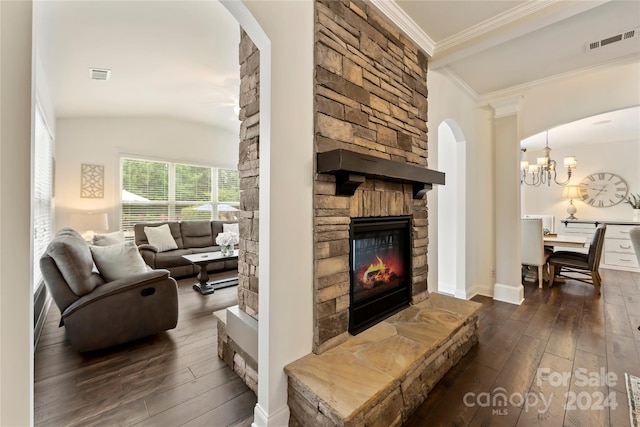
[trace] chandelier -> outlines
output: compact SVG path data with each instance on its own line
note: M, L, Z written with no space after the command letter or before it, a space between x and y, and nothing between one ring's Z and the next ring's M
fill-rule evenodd
M557 178L557 165L556 161L550 158L550 153L551 149L548 144L548 129L546 132L546 145L544 149L545 157L538 157L536 164L529 165L529 162L525 160L520 162L521 176L521 183L532 186L538 186L542 184L546 184L550 186L552 181L559 185L564 186L568 184L571 178L572 170L576 168L577 164L577 160L574 156L564 157L563 164L567 169L567 176L566 180L559 182ZM526 148L521 150L526 153Z

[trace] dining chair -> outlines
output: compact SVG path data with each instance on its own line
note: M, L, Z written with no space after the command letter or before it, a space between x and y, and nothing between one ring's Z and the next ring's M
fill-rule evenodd
M543 220L540 218L521 218L521 261L522 265L537 267L537 273L539 288L542 288L544 277L544 271L546 267L548 258L553 251L544 247L543 237Z
M632 227L629 232L631 240L638 263L640 266L640 227Z
M640 264L640 227L634 227L630 229L630 237L634 250L639 266ZM637 330L640 330L640 326L638 326Z
M598 295L601 295L601 277L599 273L599 266L604 243L606 228L606 224L599 224L595 231L587 254L573 251L562 251L554 252L548 259L550 274L550 287L553 286L556 277L562 277L576 280L593 285ZM570 273L573 275L566 275L562 273Z

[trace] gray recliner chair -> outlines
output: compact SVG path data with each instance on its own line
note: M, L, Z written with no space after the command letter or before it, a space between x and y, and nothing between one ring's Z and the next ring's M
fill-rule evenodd
M46 284L61 312L60 326L64 325L72 347L81 352L101 349L120 344L176 327L178 315L177 283L166 270L153 270L107 283L94 268L93 258L89 247L80 234L68 227L58 232L40 259L40 268Z

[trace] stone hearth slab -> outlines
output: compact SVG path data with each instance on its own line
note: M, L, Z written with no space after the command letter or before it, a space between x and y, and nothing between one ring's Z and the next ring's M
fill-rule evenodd
M379 323L358 335L349 337L347 341L319 355L310 354L286 366L285 370L289 377L289 404L291 411L291 425L337 425L342 426L378 424L388 426L401 424L426 397L427 393L437 382L477 341L477 313L481 304L432 293L427 300L412 306Z

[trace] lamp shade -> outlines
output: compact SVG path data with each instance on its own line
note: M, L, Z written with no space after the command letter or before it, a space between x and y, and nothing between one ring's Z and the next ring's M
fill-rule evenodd
M70 220L72 228L80 232L93 231L105 231L109 229L108 222L108 217L106 213L89 213L82 214L72 214Z
M580 187L575 185L569 185L571 186L566 186L563 188L563 192L562 197L566 199L574 199L581 198Z
M575 157L576 156L568 156L563 159L564 166L568 168L576 168L577 166L577 161Z

